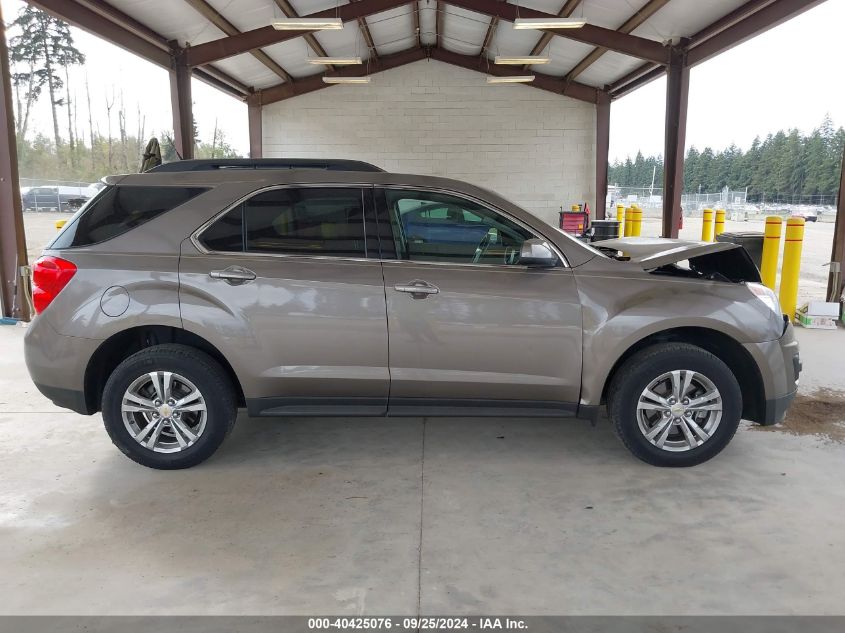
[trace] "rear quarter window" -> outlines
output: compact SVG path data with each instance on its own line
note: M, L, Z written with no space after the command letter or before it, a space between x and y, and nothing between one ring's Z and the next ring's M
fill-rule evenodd
M141 225L181 205L207 190L206 188L191 187L115 185L105 188L76 214L66 227L47 248L60 249L87 246L103 242L113 238Z

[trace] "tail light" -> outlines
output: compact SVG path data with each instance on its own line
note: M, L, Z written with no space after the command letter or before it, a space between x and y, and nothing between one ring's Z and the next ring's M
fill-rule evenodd
M76 265L71 262L57 257L47 256L42 256L32 265L33 287L33 303L36 313L40 314L45 310L67 284L74 275L77 269Z

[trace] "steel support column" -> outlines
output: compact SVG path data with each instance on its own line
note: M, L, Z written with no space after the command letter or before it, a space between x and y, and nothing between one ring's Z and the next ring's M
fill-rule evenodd
M606 203L608 184L610 117L611 98L607 92L599 92L596 107L596 201L594 215L594 219L605 219Z
M247 98L248 114L249 154L251 158L263 158L262 108L260 95L256 94Z
M28 321L30 317L28 304L25 298L25 290L20 273L21 267L27 265L27 253L20 194L14 118L8 55L5 31L5 23L0 8L0 121L6 127L0 136L0 290L2 298L2 316L16 318Z
M175 149L180 158L186 160L194 158L194 130L192 110L191 81L191 68L185 63L184 54L180 54L174 58L170 74L170 87Z
M839 271L837 276L835 265L831 267L827 290L827 301L838 302L845 285L845 150L843 156L837 203L837 213L835 222L833 243L830 262L837 262Z
M665 116L664 183L662 233L663 237L677 238L681 213L681 196L683 188L685 142L688 104L689 82L689 69L684 52L679 48L672 48L667 75L667 86Z

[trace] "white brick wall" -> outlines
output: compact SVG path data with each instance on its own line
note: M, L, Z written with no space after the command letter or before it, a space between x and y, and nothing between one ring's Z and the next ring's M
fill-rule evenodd
M429 59L374 75L370 85L339 85L267 106L263 110L263 146L265 157L344 158L367 161L393 172L447 176L490 188L554 224L561 205L587 201L593 206L595 183L595 106L524 85L487 85L483 74Z

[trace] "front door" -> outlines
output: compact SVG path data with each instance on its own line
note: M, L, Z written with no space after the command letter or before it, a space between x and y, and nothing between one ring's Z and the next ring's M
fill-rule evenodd
M354 187L298 187L275 188L260 192L228 211L192 240L184 242L180 264L180 302L184 327L209 339L231 363L240 380L251 415L342 414L379 415L386 411L389 386L385 301L381 265L377 258L367 260L364 209L371 192Z
M537 414L559 415L574 414L579 397L581 369L581 309L573 274L563 263L556 268L537 269L519 265L519 250L525 239L539 237L533 231L500 212L463 197L442 192L392 188L376 189L388 316L391 385L389 414Z

